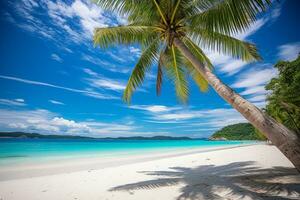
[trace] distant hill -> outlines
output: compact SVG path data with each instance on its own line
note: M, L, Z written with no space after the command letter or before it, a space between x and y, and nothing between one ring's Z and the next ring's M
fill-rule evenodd
M113 138L109 137L103 138L97 138L80 136L64 135L46 135L35 133L15 132L0 132L0 139L3 138L23 138L42 139L92 139L114 140L193 140L192 138L186 137L180 137L162 136L144 137L140 136L132 137L123 137Z
M265 140L265 138L262 134L255 130L255 129L251 124L247 123L237 123L239 124L229 125L225 127L220 130L216 131L210 138L210 140Z
M79 136L66 135L46 135L35 133L16 132L0 132L0 138L31 138L48 139L93 139L95 138Z

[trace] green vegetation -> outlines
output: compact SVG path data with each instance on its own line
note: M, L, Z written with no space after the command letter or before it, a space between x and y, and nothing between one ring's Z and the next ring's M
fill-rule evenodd
M272 92L267 98L268 102L266 108L266 112L278 121L290 129L300 134L300 55L298 58L291 62L279 61L275 66L279 72L279 76L271 80L269 84L266 85L266 89Z
M182 102L186 102L189 93L187 76L191 76L202 92L208 90L208 81L202 76L205 75L195 68L190 60L184 56L183 50L179 47L183 45L201 64L202 67L206 66L208 70L212 69L212 64L208 57L204 53L203 49L207 49L231 56L249 62L261 59L254 44L232 37L234 34L245 31L257 18L256 14L262 12L271 4L271 0L253 0L235 1L237 0L215 1L208 0L202 1L172 0L164 0L160 1L154 0L147 1L133 0L93 0L104 9L128 16L128 25L112 27L96 28L94 32L94 44L103 48L120 45L139 44L142 49L142 53L129 78L123 97L124 101L129 102L134 91L141 85L145 78L146 73L151 71L151 66L157 65L157 80L156 84L157 94L160 94L163 78L167 75L174 85L177 96Z
M251 124L247 123L237 123L239 124L229 125L216 132L212 135L210 139L215 140L220 140L224 139L229 140L265 140L265 137L254 128Z
M152 66L157 66L157 73L156 90L158 95L160 94L163 80L167 75L175 87L176 94L181 102L187 102L189 91L189 81L186 77L190 76L202 91L206 91L209 83L216 92L236 109L263 133L285 154L300 172L300 141L294 132L284 127L280 128L277 122L261 112L252 104L244 99L219 79L213 72L213 66L203 50L206 49L230 56L248 62L256 61L261 59L254 44L232 37L250 28L257 19L260 13L264 12L274 1L268 0L160 0L100 0L92 0L105 10L109 10L122 16L127 16L128 20L126 25L111 27L97 28L94 32L94 45L106 48L114 46L131 44L138 45L143 50L129 78L123 97L124 101L130 103L133 92L143 83Z

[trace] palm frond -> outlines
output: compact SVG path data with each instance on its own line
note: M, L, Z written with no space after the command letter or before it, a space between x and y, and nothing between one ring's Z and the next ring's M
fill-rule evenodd
M237 33L242 32L248 29L253 22L257 19L257 14L262 11L266 10L269 4L271 4L271 0L223 0L216 3L212 4L213 6L203 12L199 12L192 16L188 18L189 23L193 28L197 26L208 30L231 35ZM211 0L206 0L208 2ZM213 0L212 1L217 2Z
M165 25L166 24L167 24L166 16L165 15L162 9L161 10L161 5L160 7L159 2L156 1L158 0L152 0L154 3L161 18Z
M187 74L191 76L202 92L208 90L208 83L202 76L201 72L192 65L174 45L174 41L181 40L186 47L203 65L212 69L213 67L211 62L202 49L216 51L246 61L252 61L259 60L260 57L255 46L249 42L245 42L233 37L235 35L248 29L257 19L257 13L264 11L273 0L146 0L92 0L105 10L109 10L117 14L127 16L128 24L130 25L106 28L99 28L95 30L94 39L94 44L98 45L102 48L107 48L114 45L125 44L138 44L142 49L142 53L128 81L123 97L124 101L130 102L132 94L143 81L146 73L154 62L158 62L158 66L156 84L156 94L160 94L164 76L166 75L171 79L175 86L176 94L181 102L186 102L188 97L188 87Z
M192 1L188 0L182 0L182 11L183 9L185 13L185 17L188 18L197 14L202 13L212 8L218 3L221 3L219 2L224 0L206 0L202 1L196 0Z
M244 61L253 61L260 60L261 58L258 53L257 49L255 45L251 43L242 41L233 37L216 32L211 31L199 28L195 28L193 29L191 28L188 30L190 38L198 45L204 48L212 51L216 51L223 54L231 56L238 59L242 59Z
M202 92L206 92L208 89L208 83L200 73L198 70L196 70L192 63L186 59L185 60L185 65L189 73L189 74L193 79L196 84L200 90Z
M159 96L161 92L161 88L163 80L163 65L164 67L163 61L164 51L161 51L158 62L157 76L156 83L156 92L157 96Z
M188 83L185 76L184 67L183 69L182 55L180 55L180 53L173 45L171 48L172 57L173 61L173 65L166 68L169 75L173 80L175 87L176 94L180 101L184 103L187 101L189 92L188 89Z
M129 44L134 43L149 44L157 35L154 31L153 27L145 26L132 25L128 25L126 26L111 27L105 28L96 28L94 34L94 45L98 45L102 48L107 48L114 45L121 44Z
M186 37L182 38L182 40L187 47L193 54L194 55L195 55L202 64L212 69L213 67L213 66L210 60L205 54L202 49L198 48L200 47L196 45L190 38Z
M181 0L177 0L175 7L173 10L171 18L170 23L173 23L174 19L180 4Z
M147 47L149 48L144 49L136 65L133 70L125 88L123 96L123 100L128 103L130 102L131 98L132 95L136 88L141 85L141 84L144 80L146 71L150 68L152 63L157 60L158 55L159 51L159 44L160 44L158 39L156 39Z

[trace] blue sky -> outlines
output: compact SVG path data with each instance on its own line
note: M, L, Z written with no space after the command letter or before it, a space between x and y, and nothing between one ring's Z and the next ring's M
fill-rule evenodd
M126 18L103 10L86 0L9 0L1 1L0 74L0 131L17 131L36 132L49 134L83 135L97 137L172 135L172 136L206 137L226 125L245 121L242 116L233 109L210 88L208 92L202 94L194 84L190 82L190 96L188 105L181 105L176 98L173 86L169 80L164 80L161 97L156 97L155 92L155 79L156 67L149 73L143 86L134 95L130 106L121 101L122 93L133 66L141 52L138 46L120 46L104 50L94 47L92 41L92 34L95 27L115 26L126 23ZM293 60L300 50L299 7L299 1L282 1L277 3L257 20L250 29L234 36L238 38L253 42L257 45L264 60L261 62L248 64L214 52L207 52L215 66L215 72L222 80L259 107L264 108L267 93L264 89L265 84L278 73L272 66L280 59Z

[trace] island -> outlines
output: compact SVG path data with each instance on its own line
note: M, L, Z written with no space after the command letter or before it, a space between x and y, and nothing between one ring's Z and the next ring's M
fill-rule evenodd
M237 124L229 125L215 132L209 139L212 140L265 140L265 137L260 133L249 123L239 123Z
M47 135L36 133L16 132L0 132L0 139L3 138L21 138L40 139L81 139L100 140L193 140L193 138L187 137L179 137L163 136L143 137L144 136L124 137L118 137L114 138L110 137L100 138L81 136L71 135ZM196 138L199 139L205 139L203 138Z

